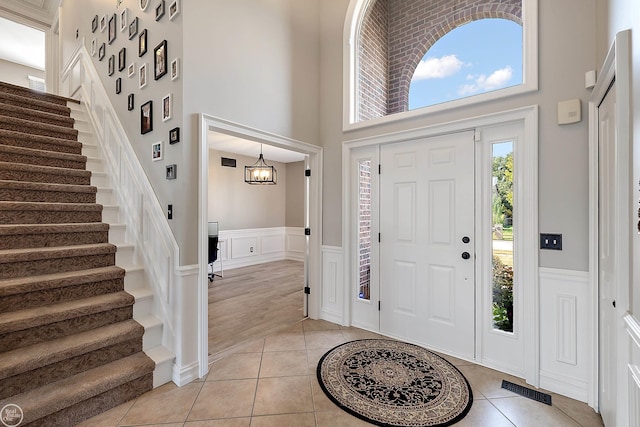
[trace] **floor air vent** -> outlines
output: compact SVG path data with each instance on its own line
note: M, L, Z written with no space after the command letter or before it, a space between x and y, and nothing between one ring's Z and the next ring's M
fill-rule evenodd
M502 388L513 392L530 399L549 405L552 405L552 400L550 394L540 392L508 381L504 380L502 382Z

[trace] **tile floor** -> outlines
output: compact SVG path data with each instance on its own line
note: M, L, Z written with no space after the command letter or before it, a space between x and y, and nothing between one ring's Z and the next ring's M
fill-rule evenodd
M324 321L306 320L282 332L245 344L212 364L207 377L179 388L170 383L85 422L82 427L114 427L142 425L160 427L345 427L370 425L342 411L326 397L318 384L315 374L316 363L326 351L341 343L356 339L379 337L372 333L353 328L346 328ZM532 426L536 427L553 426L602 426L601 418L585 404L552 393L553 407L518 396L501 388L502 379L523 384L519 379L458 359L447 357L468 379L472 387L474 401L469 414L455 426Z

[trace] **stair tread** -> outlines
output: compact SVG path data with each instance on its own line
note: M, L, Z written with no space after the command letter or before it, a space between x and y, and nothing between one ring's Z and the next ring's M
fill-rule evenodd
M125 270L114 265L112 266L50 274L0 280L0 297L27 291L36 291L99 281L123 278L125 275Z
M14 235L19 234L65 233L97 231L108 231L111 226L105 223L97 223L92 223L44 224L0 224L0 236Z
M133 319L116 323L49 341L39 343L2 353L0 360L0 380L51 364L86 353L142 336L144 328Z
M4 129L0 129L0 136L3 137L21 140L28 140L45 144L60 145L76 148L78 149L81 148L82 143L76 140L65 139L51 136L39 135L15 131Z
M175 354L165 347L160 345L144 351L156 364L161 363L165 361L172 360L175 358Z
M75 154L52 151L34 149L32 148L3 145L0 144L0 152L6 152L16 154L36 156L44 157L54 159L66 160L82 162L86 162L87 158L86 156L79 154Z
M0 201L0 210L14 210L37 211L102 211L104 205L89 203L66 203L44 202L22 202Z
M36 261L44 259L61 258L76 256L84 256L115 253L117 249L115 245L108 243L97 243L95 244L75 245L71 246L30 248L10 249L0 250L0 265L6 263Z
M31 109L20 106L7 103L0 100L0 115L4 112L10 113L12 112L20 114L27 114L32 117L36 120L42 119L55 121L65 123L67 127L73 127L75 120L69 116L41 111Z
M23 421L25 424L54 413L95 396L99 395L113 388L153 372L155 364L144 352L139 352L132 355L55 382L27 392L13 396L0 402L1 407L10 402L21 407L25 416Z
M47 100L51 103L57 101L61 101L66 103L79 104L79 100L54 94L39 91L5 82L0 82L0 89L2 89L2 93L7 93L11 94L15 92L19 93L20 95L15 94L15 96L32 99L42 100L42 102L47 102Z
M27 97L7 92L0 90L0 98L5 100L11 105L15 104L28 105L35 110L40 111L46 110L53 111L61 115L66 116L70 115L72 109L67 105L59 103L54 103L47 100L30 97Z
M92 175L99 175L100 173L79 169L74 169L57 167L40 165L35 165L20 163L0 162L0 170L19 170L29 172L37 172L51 174L64 174L85 177L91 177Z
M64 192L87 193L97 193L97 187L88 185L67 184L45 183L24 181L6 180L0 180L3 189L34 190L46 192Z
M133 305L135 299L131 295L123 291L75 300L67 301L47 306L33 308L5 313L0 313L0 334L4 334L58 322L68 319L107 311L117 308Z

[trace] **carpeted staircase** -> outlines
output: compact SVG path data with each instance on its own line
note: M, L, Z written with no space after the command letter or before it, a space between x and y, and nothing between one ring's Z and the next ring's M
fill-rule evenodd
M24 414L23 426L63 426L72 425L136 397L152 388L155 362L142 351L145 328L133 319L134 296L124 291L125 269L116 266L116 246L109 243L110 225L103 222L103 206L96 203L97 189L91 185L92 173L86 169L87 157L81 154L83 149L68 108L74 101L0 83L0 409L9 404L19 405Z

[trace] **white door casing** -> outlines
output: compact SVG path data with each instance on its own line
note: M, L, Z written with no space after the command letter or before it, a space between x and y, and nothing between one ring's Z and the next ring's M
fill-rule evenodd
M381 233L380 256L380 329L382 333L425 345L431 348L467 358L474 358L475 340L474 218L474 132L465 132L381 146L380 205L380 229Z

